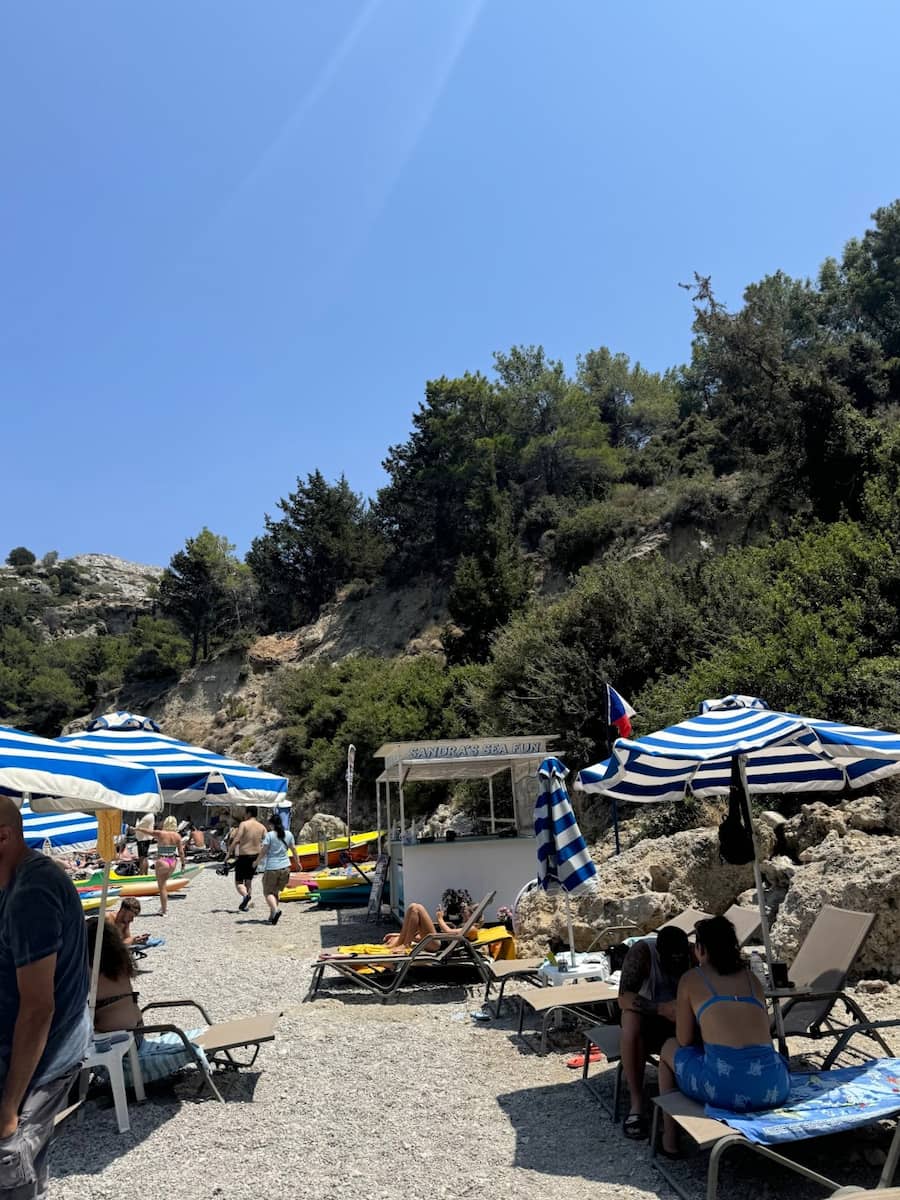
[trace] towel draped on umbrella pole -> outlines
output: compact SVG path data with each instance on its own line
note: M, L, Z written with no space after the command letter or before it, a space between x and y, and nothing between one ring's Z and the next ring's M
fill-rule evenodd
M900 735L891 733L769 710L760 698L735 695L703 702L698 715L667 728L636 739L617 739L607 760L577 773L576 788L642 804L684 799L688 793L702 797L728 794L734 765L740 781L740 799L747 823L751 825L750 794L840 791L859 788L900 771ZM758 851L754 840L754 874L766 955L771 971L772 955ZM784 1047L780 1005L774 1006L780 1042Z
M158 776L166 802L171 804L204 801L226 806L231 804L275 807L283 802L288 788L288 779L162 734L159 725L150 718L121 711L94 718L85 731L60 738L58 743L99 753L118 760L130 760L153 768Z
M564 889L569 940L573 966L575 950L570 898L592 891L596 886L596 869L576 820L565 783L567 769L559 759L550 757L539 766L538 775L541 782L541 791L534 809L534 827L537 841L538 883L546 891L555 883Z

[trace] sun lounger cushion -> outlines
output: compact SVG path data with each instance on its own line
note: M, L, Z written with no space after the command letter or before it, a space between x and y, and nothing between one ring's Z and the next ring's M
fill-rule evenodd
M766 1112L739 1114L712 1106L706 1105L706 1116L725 1123L754 1143L768 1145L799 1140L848 1130L866 1125L900 1112L900 1059L880 1059L857 1066L815 1073L791 1074L791 1093L782 1107Z

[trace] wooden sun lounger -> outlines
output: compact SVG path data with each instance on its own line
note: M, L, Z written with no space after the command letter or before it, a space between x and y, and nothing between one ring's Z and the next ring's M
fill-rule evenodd
M568 1012L582 1019L596 1021L598 1015L596 1009L601 1005L614 1003L618 996L618 987L604 982L566 982L560 986L534 988L519 994L520 1009L517 1036L524 1045L529 1045L533 1037L523 1031L526 1006L541 1018L540 1036L538 1053L546 1054L549 1029L560 1013Z
M721 1159L728 1150L738 1146L822 1185L831 1194L842 1185L800 1163L773 1147L752 1142L723 1122L706 1117L704 1107L678 1092L672 1092L655 1098L651 1135L651 1149L656 1167L676 1193L684 1200L693 1199L661 1158L656 1155L662 1112L672 1116L680 1129L692 1139L699 1149L711 1149L707 1178L706 1200L716 1200ZM877 1187L882 1190L892 1183L900 1153L900 1103L898 1103L894 1135ZM879 1190L876 1195L885 1194Z

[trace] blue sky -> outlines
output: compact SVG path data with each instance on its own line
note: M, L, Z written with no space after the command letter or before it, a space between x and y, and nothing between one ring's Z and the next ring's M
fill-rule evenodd
M426 378L490 367L492 350L538 341L572 367L577 353L605 344L657 369L686 360L690 350L690 305L676 285L696 269L712 275L720 296L733 305L745 284L778 267L803 276L866 227L870 211L900 195L896 69L900 8L891 0L796 0L779 5L520 0L162 0L153 4L9 0L0 13L0 387L5 435L0 552L23 542L38 553L102 551L161 564L204 523L245 550L279 497L315 466L373 495L387 445L405 438Z

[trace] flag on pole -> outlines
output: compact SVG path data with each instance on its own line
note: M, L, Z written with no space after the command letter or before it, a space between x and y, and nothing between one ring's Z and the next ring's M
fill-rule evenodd
M611 685L606 684L608 701L609 724L615 727L621 737L630 737L632 732L631 717L635 715L635 711Z

